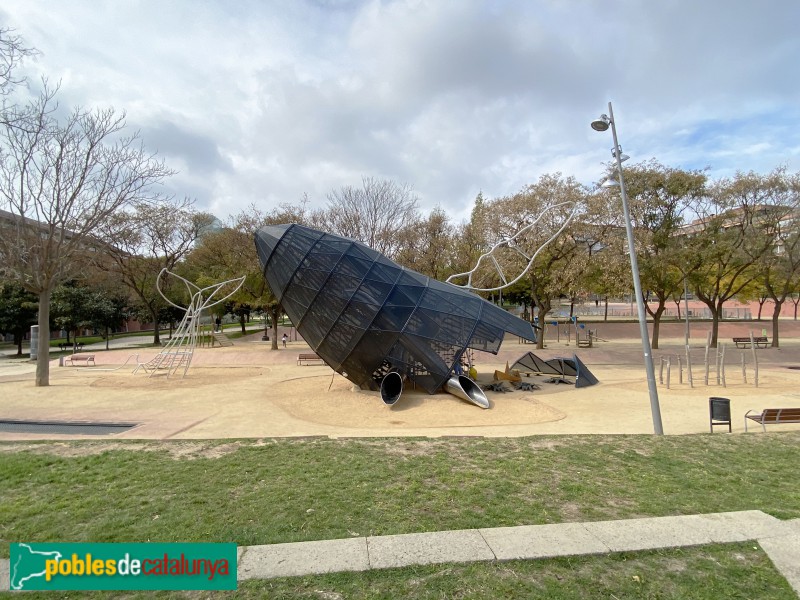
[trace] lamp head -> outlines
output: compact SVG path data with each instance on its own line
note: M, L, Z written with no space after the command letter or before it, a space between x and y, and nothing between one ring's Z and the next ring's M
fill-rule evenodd
M615 158L619 158L620 162L624 162L630 158L630 156L622 152L621 148L612 148L611 153L612 151L612 156Z
M592 129L602 132L608 130L611 122L610 118L606 114L602 114L599 118L592 121L591 124Z
M602 183L600 187L606 189L617 187L619 186L619 183L615 180L611 178L608 178Z

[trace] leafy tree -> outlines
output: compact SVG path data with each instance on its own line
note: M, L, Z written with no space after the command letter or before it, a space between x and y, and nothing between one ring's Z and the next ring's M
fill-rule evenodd
M87 329L103 331L108 345L109 331L120 326L128 318L127 298L119 293L102 287L89 286L76 281L71 281L55 289L52 296L52 305L51 316L54 326L67 332L67 343L71 342L69 337L73 334L75 343L80 330Z
M251 310L267 311L272 328L271 348L278 351L278 325L282 308L266 283L254 245L254 235L258 228L267 224L304 223L307 219L304 202L297 206L285 204L266 214L254 206L230 218L225 227L203 236L186 260L186 268L198 277L202 275L217 281L245 276L245 280L239 291L230 299L229 310L239 315L243 333L244 329L243 317ZM199 284L199 278L194 281Z
M632 284L630 263L626 251L627 245L623 235L609 235L603 243L603 247L591 254L590 261L585 276L585 284L588 291L603 299L604 305L604 321L608 321L608 305L609 297L619 297L630 291Z
M29 331L31 326L37 324L38 310L37 296L27 291L16 282L0 282L0 335L13 334L14 342L17 347L17 356L22 356L22 344L25 334Z
M490 246L488 237L492 234L488 229L488 203L481 192L475 198L469 221L459 225L454 232L453 265L453 272L462 273L471 270L481 256Z
M683 289L686 262L680 252L683 246L679 233L683 224L683 214L690 207L694 206L705 194L706 176L703 172L669 168L654 160L630 166L623 171L630 204L630 211L637 238L636 247L643 293L650 294L644 301L647 311L653 319L652 348L658 349L661 317L670 298ZM656 301L653 307L652 298Z
M454 228L451 224L447 215L441 207L435 207L426 218L422 218L408 225L402 230L397 233L402 242L401 248L396 257L398 263L437 280L444 280L453 272L454 252Z
M565 201L581 205L584 218L573 223L568 230L551 242L538 254L528 274L531 292L531 302L537 308L540 319L544 319L552 307L552 299L569 294L575 287L575 279L582 270L574 268L585 246L585 239L594 238L592 221L585 217L588 204L587 191L573 178L556 173L542 176L537 183L527 186L515 195L495 200L487 208L484 218L491 236L496 240L509 239L540 215L544 214L538 225L514 245L510 245L496 260L504 272L519 274L528 264L527 256L531 256L563 224L573 207L569 206L552 207ZM473 280L479 287L490 287L502 283L493 268L487 268L484 272L476 271ZM545 337L538 335L537 347L543 347Z
M696 295L709 309L712 315L712 346L717 347L718 329L724 303L737 295L759 276L763 259L774 247L776 233L780 224L786 217L786 208L781 204L785 185L779 169L767 175L738 173L732 178L726 178L715 182L707 199L700 207L698 219L686 228L684 257L690 271L689 280Z
M758 279L760 286L760 295L773 300L772 331L772 347L779 347L779 318L783 304L800 286L800 229L798 229L798 211L800 207L800 174L787 174L784 169L778 169L773 174L775 178L773 182L773 203L770 207L771 217L774 221L772 245L759 262L760 272ZM759 319L764 300L759 300Z

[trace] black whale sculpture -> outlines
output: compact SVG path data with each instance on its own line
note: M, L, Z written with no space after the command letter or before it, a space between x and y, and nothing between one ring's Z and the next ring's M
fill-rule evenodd
M435 280L399 265L362 243L295 224L264 226L255 233L255 243L266 282L306 342L331 368L362 388L381 390L383 401L391 405L401 396L403 380L408 379L432 394L443 389L485 408L490 405L478 385L460 373L460 360L467 347L497 354L506 332L535 342L535 334L531 325L462 288Z

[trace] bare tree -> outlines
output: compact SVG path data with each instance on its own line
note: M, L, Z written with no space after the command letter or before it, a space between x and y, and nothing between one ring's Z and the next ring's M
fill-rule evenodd
M36 386L49 386L49 318L50 296L55 286L73 276L102 245L96 238L97 231L116 213L133 202L156 199L151 186L172 172L143 149L137 135L122 135L126 120L112 109L98 110L76 109L61 121L55 115L55 92L46 85L36 100L15 109L16 120L12 126L5 122L0 127L0 210L4 210L0 240L0 268L5 276L15 280L39 297L39 350L36 374Z
M9 95L14 87L25 82L25 78L16 74L18 66L25 57L37 54L36 50L25 46L23 39L15 33L12 28L4 27L0 27L0 95L5 96Z
M363 242L368 246L392 258L396 255L401 246L397 233L418 219L417 198L409 184L398 184L393 181L362 177L362 188L347 186L328 194L328 208L317 216L323 228L331 232Z
M173 200L156 205L140 201L129 211L119 211L103 224L104 238L113 240L102 255L103 260L98 260L98 266L118 275L120 279L135 295L149 314L154 325L153 344L159 345L159 311L167 306L156 287L156 280L163 268L172 270L181 259L188 254L201 232L213 222L214 217L206 213L197 213L193 208L194 201L188 198L178 201Z

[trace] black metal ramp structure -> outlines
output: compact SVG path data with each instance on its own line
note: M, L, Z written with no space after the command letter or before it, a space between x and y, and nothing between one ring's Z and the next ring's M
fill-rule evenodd
M531 352L528 352L518 359L511 367L512 370L517 370L528 373L546 375L562 375L561 371Z
M553 375L561 382L566 382L563 377L575 377L575 388L581 388L597 384L599 381L584 363L574 354L572 358L560 357L554 358L546 361L529 351L515 362L511 368L523 372L544 375Z

